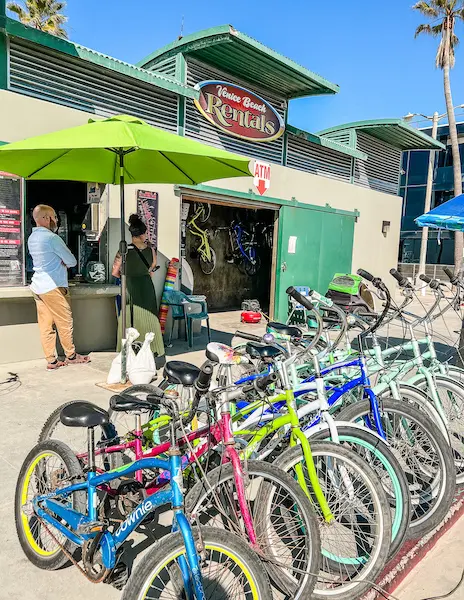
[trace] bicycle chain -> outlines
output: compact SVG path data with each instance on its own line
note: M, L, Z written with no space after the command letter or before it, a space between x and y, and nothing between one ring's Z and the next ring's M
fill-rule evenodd
M44 520L36 514L37 519L44 528L61 549L65 555L77 568L90 582L96 584L101 582L107 577L108 573L107 570L101 578L97 580L90 577L87 573L84 568L80 566L74 558L71 553L68 552L55 535L49 528Z

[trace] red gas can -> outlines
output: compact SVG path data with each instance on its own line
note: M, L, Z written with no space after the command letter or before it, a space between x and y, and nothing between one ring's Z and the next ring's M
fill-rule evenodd
M246 323L259 323L261 320L261 313L253 311L243 311L241 314L241 322Z

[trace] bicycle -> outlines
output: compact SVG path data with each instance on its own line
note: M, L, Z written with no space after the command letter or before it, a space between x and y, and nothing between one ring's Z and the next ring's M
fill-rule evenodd
M237 221L232 223L229 229L230 253L226 259L229 263L237 264L240 270L251 277L256 275L261 266L261 260L257 252L258 245L256 238L256 226L252 223L250 226L250 231L247 231L240 222Z
M264 565L275 587L284 591L288 598L303 600L311 594L316 581L315 574L319 569L320 544L317 521L310 502L297 483L284 473L266 464L251 460L242 465L231 430L229 403L236 397L245 393L241 387L230 391L220 389L209 393L211 409L208 414L216 414L220 406L220 417L214 423L201 426L190 432L182 432L177 441L180 448L189 450L182 462L182 469L195 475L197 465L201 475L211 457L212 450L223 465L218 469L228 477L229 492L226 506L220 509L221 524L243 536L264 560ZM159 427L170 426L170 415L164 415L142 427L140 414L135 414L136 425L126 442L116 439L103 440L96 452L99 457L123 457L122 452L130 452L137 462L142 458L162 455L169 449L169 442L153 445ZM208 391L208 386L201 386L201 373L207 370L210 378L212 372L209 361L200 369L175 360L171 370L172 376L184 383L195 381L195 389L188 414L196 414L200 398ZM196 515L201 522L200 509L192 507L192 494L197 495L201 489L208 499L224 498L224 488L216 489L223 484L214 481L214 470L190 491L186 499L187 512ZM138 485L129 486L127 490L133 496L136 491L150 494L163 488L172 479L167 471L155 476L142 476L142 471L136 471L135 478ZM133 402L138 400L126 392L111 399L110 406L118 413L130 412ZM135 386L135 394L150 393L152 386ZM218 356L210 352L208 357L217 361L227 360L227 356ZM87 454L79 452L78 457L85 465L88 461ZM271 380L262 378L259 384L264 390ZM106 493L113 497L116 491L105 488ZM216 452L222 446L222 459ZM153 408L149 413L149 417L153 415ZM48 432L53 431L49 423Z
M36 445L27 456L20 471L15 496L16 528L21 546L28 559L41 569L56 570L70 561L78 566L73 554L76 547L82 548L83 567L78 567L91 582L112 582L121 589L127 578L127 569L121 560L121 547L129 536L154 509L164 504L171 504L174 515L171 533L156 542L130 576L123 598L161 598L173 591L192 599L216 598L217 589L223 589L225 599L235 597L232 586L240 598L259 600L270 597L271 591L269 581L258 558L237 535L210 528L192 528L183 510L183 498L180 451L176 439L176 426L194 417L191 413L181 420L175 402L165 397L164 392L155 388L145 401L130 398L134 410L151 410L163 406L171 416L168 459L144 458L115 470L98 474L95 467L94 427L109 424L109 414L98 407L75 403L62 410L62 422L71 427L87 428L89 453L85 479L79 460L63 442L49 440ZM107 522L97 519L98 489L119 477L124 477L143 469L162 469L170 472L170 488L146 497L112 533ZM37 488L29 498L30 485ZM127 406L127 399L123 398L119 401Z
M209 218L209 213L205 219L205 209L201 203L195 210L194 214L192 216L187 222L187 228L190 233L198 238L199 238L199 244L195 250L195 254L199 259L200 268L205 275L210 275L214 270L216 266L216 254L214 250L210 245L209 240L209 229L201 229L197 223L197 221L204 222Z

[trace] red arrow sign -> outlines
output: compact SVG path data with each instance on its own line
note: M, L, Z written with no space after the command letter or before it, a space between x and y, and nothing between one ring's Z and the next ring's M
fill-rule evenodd
M261 178L258 182L257 189L260 195L262 195L265 193L266 189L266 184L264 180L262 179Z
M260 195L262 195L268 190L270 186L271 168L270 164L261 161L255 160L254 169L254 184Z

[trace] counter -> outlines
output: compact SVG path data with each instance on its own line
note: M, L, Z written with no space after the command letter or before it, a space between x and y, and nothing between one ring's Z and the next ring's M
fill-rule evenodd
M117 322L115 306L115 298L119 293L119 287L111 284L91 284L70 282L69 286L71 297L74 322L74 338L77 351L84 353L95 351L115 350L116 346ZM19 287L0 287L0 364L43 358L43 353L40 340L35 302L31 290L26 286Z

